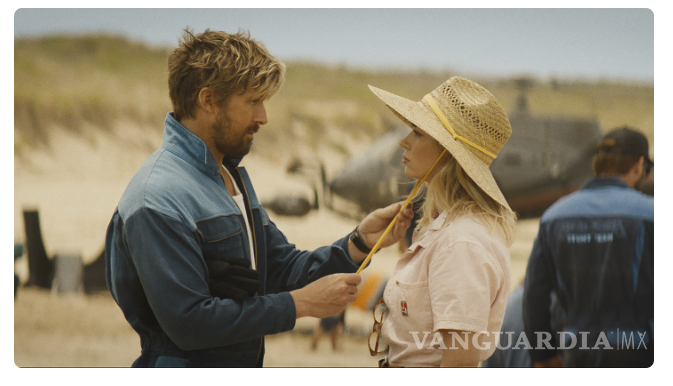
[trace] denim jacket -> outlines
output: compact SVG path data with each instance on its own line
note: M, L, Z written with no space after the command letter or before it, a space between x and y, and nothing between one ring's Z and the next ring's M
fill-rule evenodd
M529 353L533 361L541 362L561 353L564 357L564 366L613 367L649 367L653 362L654 276L654 199L631 188L621 179L616 177L593 177L584 184L580 190L561 199L549 208L541 217L539 231L530 256L525 280L524 309L525 332L533 349ZM551 292L557 297L561 312L553 312ZM549 348L542 344L545 333L549 338Z
M258 201L248 175L243 167L238 167L239 159L224 159L244 197L253 228L254 257L250 255L249 243L243 216L233 199L228 193L219 172L219 166L206 145L200 138L183 126L169 113L166 119L163 146L151 155L132 178L120 201L108 227L105 246L108 288L130 324L141 337L142 354L133 366L196 366L219 367L262 366L265 335L291 330L295 326L296 314L294 302L288 291L300 288L325 275L340 272L355 272L358 268L348 254L347 237L311 252L297 250L277 228ZM256 260L261 283L258 295L242 301L215 298L209 292L206 258L222 259L232 257Z

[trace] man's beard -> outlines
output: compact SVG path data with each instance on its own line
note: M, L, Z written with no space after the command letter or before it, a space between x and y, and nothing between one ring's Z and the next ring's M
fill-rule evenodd
M213 124L211 130L216 136L215 147L227 157L242 158L250 152L252 141L248 144L245 139L247 133L251 131L256 133L259 129L259 125L253 125L247 128L239 137L235 137L232 132L231 121L226 113L223 110L218 116L217 122Z

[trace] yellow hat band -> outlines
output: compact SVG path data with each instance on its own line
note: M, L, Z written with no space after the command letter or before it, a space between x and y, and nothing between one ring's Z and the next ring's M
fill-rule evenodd
M470 146L482 152L488 156L494 159L496 158L496 155L474 143L459 135L455 132L447 119L431 96L428 93L424 98L424 99L432 109L450 134L451 134L454 140L458 140L465 143Z

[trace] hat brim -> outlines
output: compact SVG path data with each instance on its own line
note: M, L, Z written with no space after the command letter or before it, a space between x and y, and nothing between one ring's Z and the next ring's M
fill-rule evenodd
M456 160L475 183L487 194L497 202L509 209L509 205L497 184L487 164L478 157L461 142L455 140L429 106L422 102L415 102L378 88L368 85L371 91L399 116L418 127L439 142Z

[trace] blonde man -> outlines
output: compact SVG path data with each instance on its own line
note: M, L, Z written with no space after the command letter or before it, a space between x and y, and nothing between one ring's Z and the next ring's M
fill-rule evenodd
M523 302L525 332L533 349L528 351L535 367L650 367L654 360L654 198L637 191L653 167L647 138L639 131L624 127L609 131L598 143L592 163L595 175L583 184L581 189L561 199L545 211L540 221L539 231L528 262ZM551 292L556 294L563 318L550 311Z
M109 225L106 240L107 277L109 289L130 324L140 336L142 352L133 365L139 367L222 367L263 366L264 336L293 329L297 318L304 316L326 317L343 311L348 302L354 301L360 276L354 273L390 220L397 215L400 206L391 206L375 212L363 220L357 231L328 246L312 251L298 251L276 227L258 201L246 170L238 164L249 151L256 133L268 121L264 104L282 85L285 66L245 33L232 34L208 30L196 35L186 30L180 45L169 56L169 91L174 110L166 116L163 146L150 156L133 177L121 199ZM411 210L398 215L399 225L387 238L384 246L391 245L402 237L411 220Z

